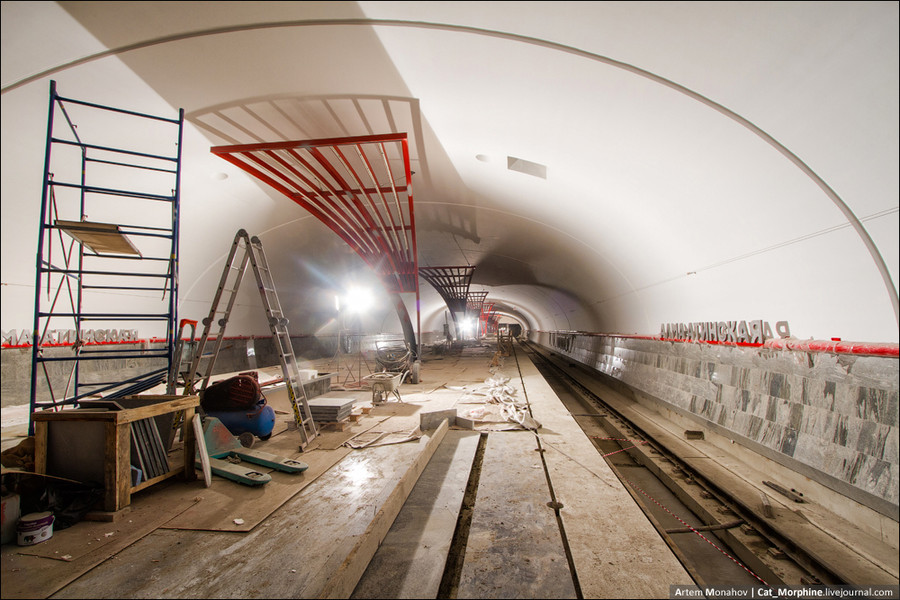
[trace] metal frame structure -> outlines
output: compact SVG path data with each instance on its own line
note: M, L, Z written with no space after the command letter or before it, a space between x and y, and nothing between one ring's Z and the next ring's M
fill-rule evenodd
M467 302L466 307L466 315L476 319L480 319L483 305L488 294L486 291L480 291L478 292L468 292L466 298Z
M388 292L394 295L394 302L406 340L416 359L419 353L417 337L400 293L416 293L417 330L420 330L418 269L417 248L408 142L406 133L392 134L212 147L212 152L274 188L307 210L339 236L376 272Z
M209 386L224 339L226 329L243 279L249 268L253 271L279 360L296 424L302 438L301 451L319 434L309 406L307 393L303 384L287 327L289 322L284 314L270 267L261 240L256 236L250 236L245 229L240 229L236 234L207 317L203 319L203 331L194 349L189 366L184 376L184 394L203 393ZM213 351L207 354L206 347L211 342ZM205 359L206 363L202 370L200 365Z
M469 289L475 268L474 266L450 266L446 267L419 267L419 275L433 286L445 302L450 312L451 317L458 328L458 314L465 314L467 310Z
M59 96L54 80L51 84L37 255L30 402L31 412L75 404L91 394L118 397L138 393L166 381L174 356L177 314L181 153L184 116L182 109L176 119L150 115ZM92 344L82 328L86 325L132 327L137 323L155 322L159 333L164 335L165 347L133 349L137 339L129 339L130 344ZM134 374L122 381L86 381L81 366L82 361L128 360ZM92 133L117 137L148 129L156 134L152 148L137 150L86 141ZM47 352L61 329L74 339L71 355ZM69 364L64 391L58 395L50 378L60 379L60 370L48 363ZM44 374L51 401L39 401L39 372ZM130 187L139 172L141 185L151 189L123 189L123 184ZM167 147L170 139L175 150L172 155L158 153L157 148ZM120 221L124 218L134 222L119 224L107 221ZM161 128L174 127L174 136ZM97 126L112 120L115 125Z
M499 315L495 312L493 303L488 303L484 302L482 305L479 320L481 324L481 329L482 335L488 335L496 332Z

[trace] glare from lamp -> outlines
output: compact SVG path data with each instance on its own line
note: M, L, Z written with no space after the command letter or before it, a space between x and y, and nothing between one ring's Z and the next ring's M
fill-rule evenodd
M349 287L343 299L343 303L347 312L358 314L365 313L372 306L373 302L372 294L368 289L356 287Z
M475 328L475 321L470 318L464 318L461 324L461 329L462 333L466 335L474 332Z

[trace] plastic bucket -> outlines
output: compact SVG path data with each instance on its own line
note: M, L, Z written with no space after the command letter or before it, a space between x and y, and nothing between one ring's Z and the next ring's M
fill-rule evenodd
M22 517L19 522L16 528L17 534L17 542L19 546L24 546L33 545L47 540L52 537L53 529L54 515L50 512L41 512L39 513L31 513Z

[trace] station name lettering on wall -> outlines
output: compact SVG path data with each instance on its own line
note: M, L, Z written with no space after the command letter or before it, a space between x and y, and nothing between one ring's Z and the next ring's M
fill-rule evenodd
M80 341L85 344L96 343L139 342L138 329L90 329L81 331ZM43 343L45 345L74 345L78 339L77 331L73 329L55 329L46 331ZM2 329L2 346L30 346L33 342L33 331L24 329L20 330L13 329L8 331Z
M761 320L751 321L726 321L712 322L670 323L661 325L660 337L666 339L713 342L752 343L757 343L761 344L774 337L772 329L768 322ZM784 338L790 337L790 329L787 321L778 321L775 325L775 331L779 337Z

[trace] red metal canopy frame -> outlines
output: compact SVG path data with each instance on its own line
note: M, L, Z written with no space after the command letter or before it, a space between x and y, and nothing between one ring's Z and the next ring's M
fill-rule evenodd
M469 292L467 295L467 309L466 311L467 317L474 319L478 322L478 331L482 332L482 336L485 328L483 323L485 302L488 292L484 291L477 292Z
M418 324L420 329L417 248L408 142L406 133L211 147L212 152L274 188L307 210L344 240L378 275L388 292L395 294L395 305L406 339L417 358L418 345L407 310L399 294L415 292Z
M457 320L457 313L465 313L468 306L467 302L470 284L475 268L474 266L449 266L447 267L420 267L419 273L426 281L432 285L446 303L455 323Z
M489 292L482 291L477 292L467 292L467 316L470 316L476 319L479 319L481 315L484 302Z
M480 320L482 328L482 334L485 335L495 332L496 326L499 321L499 315L495 312L493 303L489 303L483 302L481 307Z

